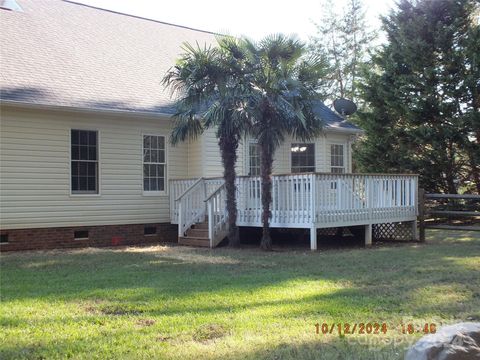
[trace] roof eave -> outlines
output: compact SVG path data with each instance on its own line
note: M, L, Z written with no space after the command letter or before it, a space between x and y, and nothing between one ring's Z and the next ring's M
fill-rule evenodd
M324 131L327 132L331 132L347 134L357 134L359 135L364 134L365 131L363 129L357 128L347 128L337 127L329 125L327 125L324 127Z
M49 110L87 113L107 114L112 115L142 117L149 118L172 117L172 114L157 112L134 110L111 109L107 108L87 107L77 106L59 105L45 104L11 100L0 99L0 104L3 105L30 109Z

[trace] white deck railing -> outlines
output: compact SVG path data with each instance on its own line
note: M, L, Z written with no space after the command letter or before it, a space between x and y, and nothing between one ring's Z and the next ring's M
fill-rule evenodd
M178 216L178 236L184 236L185 232L195 223L203 222L205 218L205 205L204 200L206 196L206 188L204 180L201 178L197 180L180 195L175 199L175 203L178 208L177 216Z
M226 192L225 185L223 184L204 200L207 206L208 226L209 239L211 248L215 247L227 236L228 230L228 215L226 211Z
M414 175L374 175L352 174L317 174L301 174L279 175L272 176L272 196L273 200L271 206L272 215L270 221L272 227L287 227L308 228L312 226L319 227L332 227L415 220L417 213L417 197L418 177ZM237 182L237 201L238 211L237 226L261 226L261 184L260 177L238 177ZM196 181L190 180L172 180L170 184L171 199L176 199ZM222 178L205 179L204 200L223 183ZM171 223L178 223L179 209L172 200Z

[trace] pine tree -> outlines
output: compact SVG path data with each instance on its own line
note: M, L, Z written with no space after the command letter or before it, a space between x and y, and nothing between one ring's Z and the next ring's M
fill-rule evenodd
M317 34L311 38L310 51L318 56L323 56L330 67L330 73L322 90L324 97L330 100L338 98L347 98L359 102L357 83L360 74L360 65L365 61L368 48L377 35L368 29L365 19L365 11L362 0L349 0L344 8L338 9L338 2L331 0L324 0L322 4L324 12L317 25Z
M480 158L479 105L480 80L479 67L479 26L472 15L476 5L475 0L401 0L394 11L382 21L388 41L376 54L364 69L364 80L361 87L362 97L368 105L368 109L359 113L359 122L366 132L366 136L356 149L356 160L361 170L379 172L415 172L421 174L421 183L427 190L454 193L461 189L480 191L479 174Z

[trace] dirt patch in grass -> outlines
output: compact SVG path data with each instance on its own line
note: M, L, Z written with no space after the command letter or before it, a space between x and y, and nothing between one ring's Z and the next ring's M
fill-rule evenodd
M145 327L151 326L155 324L156 322L155 320L151 319L139 319L136 323L138 326Z
M170 336L162 335L160 336L159 336L155 339L159 342L166 342L170 340L171 338Z
M216 339L221 338L227 335L228 331L223 325L219 324L207 324L199 327L194 333L193 338L195 341L204 343Z
M144 311L143 310L134 308L129 306L117 305L106 305L108 306L103 306L98 310L102 313L106 315L122 316L125 315L138 315L143 313Z

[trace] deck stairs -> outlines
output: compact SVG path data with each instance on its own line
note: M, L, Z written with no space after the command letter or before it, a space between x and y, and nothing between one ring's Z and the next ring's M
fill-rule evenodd
M178 239L179 244L183 245L215 248L228 235L228 216L226 210L226 195L225 186L223 181L215 182L209 185L203 177L193 182L188 187L175 201L178 206L178 222L179 226Z
M183 236L179 236L178 243L181 245L199 247L210 247L210 241L208 231L208 221L203 222L195 224L190 227Z

